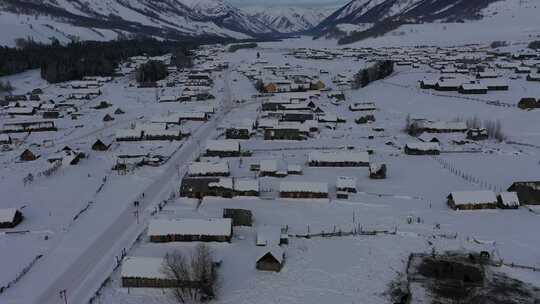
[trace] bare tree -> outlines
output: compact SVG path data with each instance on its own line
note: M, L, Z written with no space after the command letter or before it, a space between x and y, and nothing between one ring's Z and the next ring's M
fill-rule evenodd
M163 262L162 271L169 280L173 282L170 291L172 298L179 303L204 302L214 299L216 294L217 282L217 274L214 266L213 255L208 246L204 244L199 244L192 253L190 260L183 253L177 250L166 254Z

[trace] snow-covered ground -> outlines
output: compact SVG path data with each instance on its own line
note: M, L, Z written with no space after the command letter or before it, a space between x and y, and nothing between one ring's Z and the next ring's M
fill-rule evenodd
M446 205L446 196L453 191L492 189L496 191L505 190L515 180L540 180L540 123L537 110L524 111L514 107L522 96L540 96L538 83L515 77L512 71L499 71L510 87L509 91L493 92L473 98L454 92L443 93L419 89L417 81L439 73L429 66L398 66L391 76L359 90L343 90L347 100L336 106L323 94L317 102L324 111L346 119L341 125L319 123L320 131L306 141L267 141L259 135L241 143L243 149L254 151L251 156L229 159L231 177L256 178L249 165L271 159L303 167L303 174L280 178L264 177L259 179L264 198L205 198L200 204L194 200L174 197L160 211L155 206L177 191L188 164L198 156L207 139L222 138L223 129L242 120L260 117L260 100L250 97L256 93L252 83L241 73L241 69L253 67L258 54L268 62L257 66L290 64L297 71L316 75L332 88L332 78L338 74L351 75L366 65L364 60L345 56L330 60L297 59L290 53L297 47L313 47L340 52L331 41L314 41L303 38L279 42L260 43L258 48L219 54L219 59L230 62L230 69L213 73L215 100L203 104L215 106L218 111L208 123L188 123L193 137L178 142L114 143L108 152L91 151L89 147L97 137L112 143L115 131L200 104L156 103L156 89L142 89L129 86L134 81L126 76L103 85L103 95L80 106L82 115L78 120L58 119L59 132L32 134L28 137L16 136L24 142L12 151L0 153L0 192L5 193L0 208L16 207L23 211L26 219L15 229L25 234L0 234L0 270L0 287L11 281L37 256L43 255L24 276L0 295L0 303L57 303L59 290L66 289L69 298L77 303L88 301L106 277L112 278L100 290L96 303L173 303L162 290L121 288L120 269L112 270L124 248L128 256L159 257L173 250L190 250L194 243L174 243L158 244L149 242L145 230L150 219L207 218L222 217L223 208L249 208L254 214L254 227L235 228L231 243L210 243L212 250L222 262L219 271L222 283L215 303L357 303L375 304L389 302L386 293L388 283L404 271L409 253L451 250L487 250L507 262L540 267L540 249L536 232L540 225L538 214L524 208L509 210L453 211ZM417 140L402 132L407 115L438 121L452 121L457 118L501 121L507 142L490 140L461 146L442 144L446 152L439 156L406 156L401 149L406 143ZM374 150L371 161L386 163L389 177L383 180L370 180L368 168L312 168L306 166L308 154L313 151L344 150L347 146L361 151ZM278 273L266 273L255 270L255 260L259 251L255 244L256 228L263 225L288 226L290 237L283 270ZM139 150L157 151L170 159L160 167L143 167L123 176L111 171L116 153ZM46 158L67 144L90 154L76 166L63 167L52 178L36 177L33 183L23 186L23 177L46 169ZM289 200L276 196L281 181L328 183L329 200ZM8 78L20 94L39 86L51 97L69 93L67 89L41 82L37 70ZM348 105L366 100L377 104L376 122L364 126L354 123L359 113L349 111ZM304 238L295 236L310 233L342 231L347 232L359 227L365 230L388 230L396 234ZM346 200L336 198L335 180L340 176L356 178L358 192ZM500 271L540 286L540 273L502 267ZM42 156L34 162L18 162L18 155L28 146ZM126 112L111 122L102 122L103 116L119 107ZM180 87L159 89L158 95L179 94ZM91 108L105 99L114 106L101 111ZM395 45L408 42L382 37ZM132 206L135 199L141 202L139 209ZM44 139L53 140L53 145L43 145ZM88 210L75 220L75 216L88 206ZM510 105L505 107L493 105L495 101ZM526 36L513 37L518 41L526 41ZM384 128L383 132L374 132L373 127ZM429 28L435 33L438 25ZM140 211L138 221L134 211ZM529 144L524 146L509 141Z

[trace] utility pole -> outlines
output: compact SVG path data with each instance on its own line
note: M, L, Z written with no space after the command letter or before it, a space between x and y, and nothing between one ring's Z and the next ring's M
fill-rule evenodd
M60 293L60 298L64 300L64 304L68 304L67 296L67 292L66 289L62 289L64 290L60 290L59 295Z

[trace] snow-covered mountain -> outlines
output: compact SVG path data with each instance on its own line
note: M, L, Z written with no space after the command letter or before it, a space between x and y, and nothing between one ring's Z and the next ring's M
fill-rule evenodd
M0 0L0 25L4 29L10 29L0 31L0 43L9 45L13 44L14 39L31 37L38 41L48 41L51 36L63 41L78 39L110 40L121 35L141 34L164 38L171 38L189 36L214 36L240 38L248 38L275 32L258 19L231 5L222 0L64 0Z
M256 18L260 20L272 29L281 33L294 33L306 31L311 29L318 25L323 20L329 16L335 9L323 7L319 8L291 7L252 7L250 8L246 8L246 11Z
M374 36L395 28L402 24L411 23L448 22L462 22L465 20L478 19L482 18L482 11L492 3L499 1L508 1L506 0L423 0L353 0L336 11L318 25L315 29L319 35L324 35L332 32L336 32L336 25L343 24L359 25L366 31L371 31Z

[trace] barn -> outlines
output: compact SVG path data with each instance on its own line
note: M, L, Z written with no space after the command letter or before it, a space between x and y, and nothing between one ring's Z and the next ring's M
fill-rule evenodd
M285 255L283 249L278 246L275 246L271 248L266 248L260 252L256 260L256 269L264 271L272 271L279 272L282 268L284 263Z
M216 219L183 219L173 220L159 219L151 220L148 226L148 235L151 242L192 242L196 241L209 242L230 242L232 235L232 220L228 218Z
M509 187L507 191L516 192L520 203L526 205L540 205L540 181L518 181L520 182L515 182Z
M14 208L8 208L6 209L0 209L0 228L3 229L8 228L12 228L16 227L19 223L21 223L24 217L20 211L18 209Z
M447 198L447 202L449 207L455 210L464 210L487 209L496 209L498 200L494 192L492 191L483 190L479 191L463 191L453 192L449 194Z
M281 182L279 187L280 193L280 197L285 198L313 198L311 199L320 198L328 198L328 184L324 183L314 182L298 182L287 181Z

